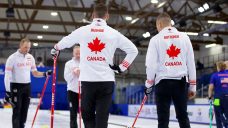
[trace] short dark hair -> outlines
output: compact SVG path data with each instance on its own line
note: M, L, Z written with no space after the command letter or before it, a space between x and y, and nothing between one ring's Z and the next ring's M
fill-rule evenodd
M101 4L96 4L94 7L93 14L94 12L94 16L95 14L97 18L103 18L108 12L108 8L105 4L99 3Z

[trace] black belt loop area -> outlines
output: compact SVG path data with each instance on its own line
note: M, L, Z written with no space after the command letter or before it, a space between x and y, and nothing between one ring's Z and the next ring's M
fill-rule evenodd
M17 85L21 86L19 85L23 86L27 86L31 84L29 83L11 83L11 85L16 85L19 86Z

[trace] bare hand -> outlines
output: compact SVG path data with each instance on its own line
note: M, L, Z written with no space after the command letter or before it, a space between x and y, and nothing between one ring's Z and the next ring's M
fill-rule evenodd
M79 68L75 68L73 71L74 75L75 74L78 78L80 74L80 69Z

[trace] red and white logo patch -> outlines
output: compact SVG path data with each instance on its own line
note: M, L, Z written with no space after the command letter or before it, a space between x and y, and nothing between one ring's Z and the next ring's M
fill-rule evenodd
M168 57L174 59L176 56L177 58L181 51L181 50L174 45L172 44L166 51L166 53L170 56Z
M100 40L96 37L92 42L88 43L88 48L90 48L91 52L95 52L96 55L98 53L96 52L101 52L105 47L105 43L102 43L101 40Z

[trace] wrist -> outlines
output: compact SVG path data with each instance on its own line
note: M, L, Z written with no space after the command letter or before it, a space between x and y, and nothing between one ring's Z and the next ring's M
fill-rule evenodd
M120 63L119 67L122 73L123 72L128 69L125 67L121 64Z
M196 85L190 85L188 90L194 92L196 92Z
M148 88L152 87L153 83L153 81L151 80L146 80L145 83L146 88Z

